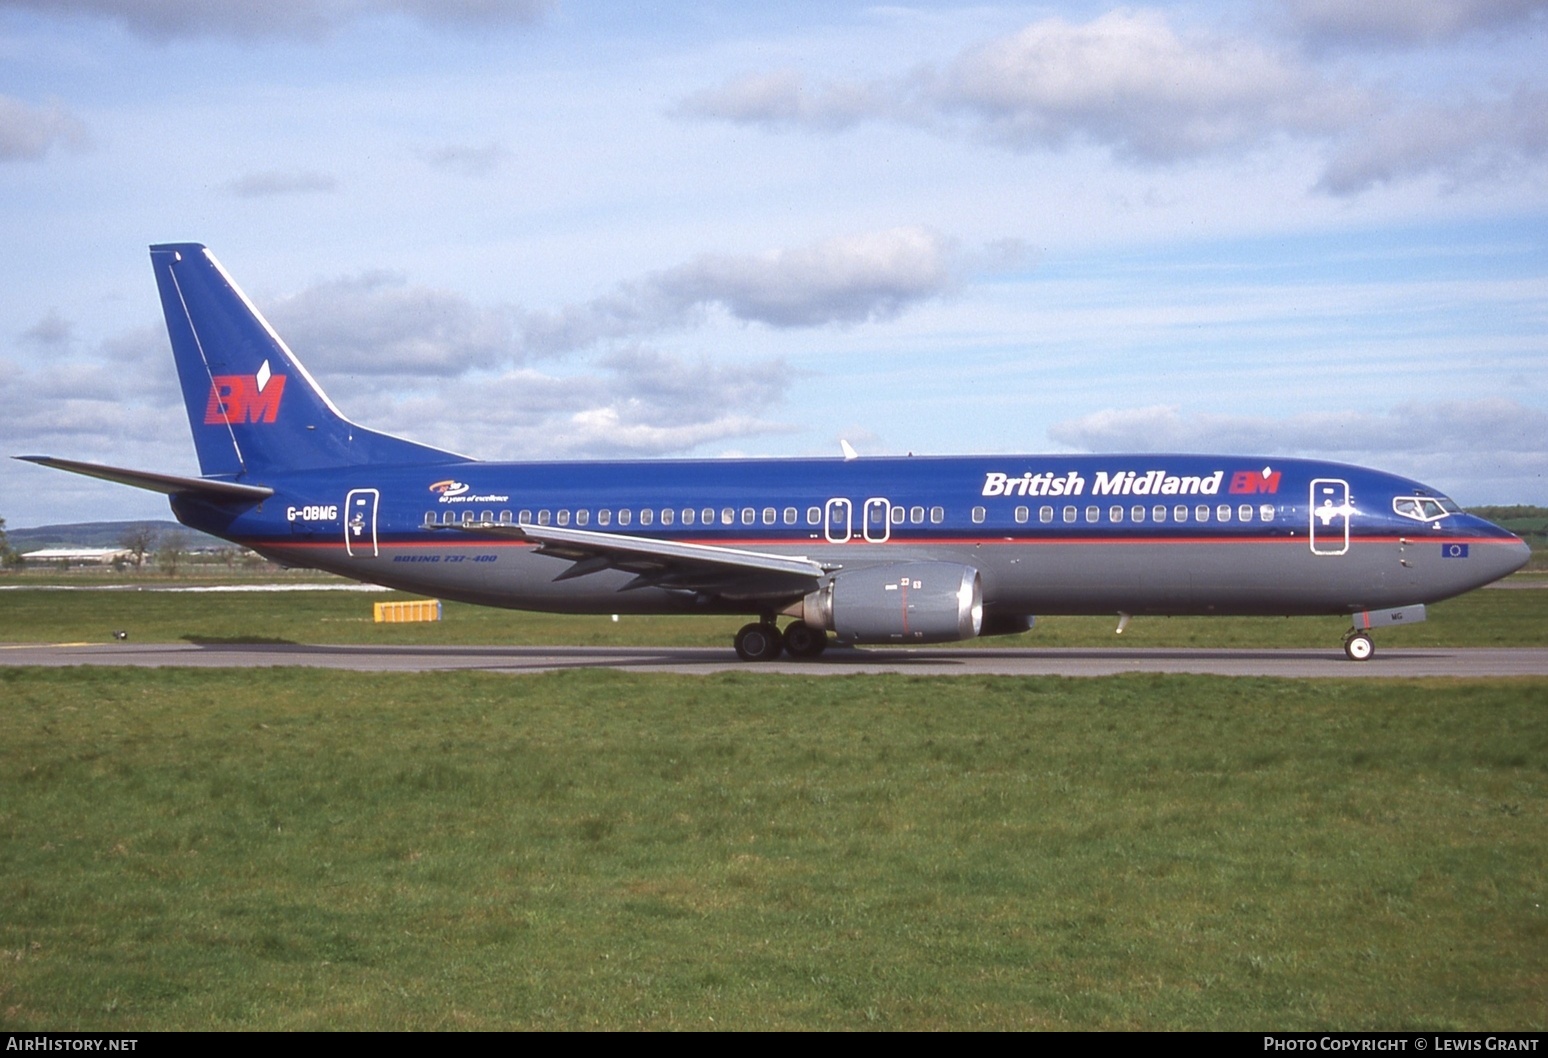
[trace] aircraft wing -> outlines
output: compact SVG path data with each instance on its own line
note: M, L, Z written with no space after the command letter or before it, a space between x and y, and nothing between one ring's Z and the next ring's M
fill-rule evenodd
M18 456L14 458L45 466L170 495L188 495L218 502L248 501L258 502L274 494L271 488L210 479L171 475L113 467L106 465L42 456Z
M801 557L552 526L474 523L451 526L464 531L508 537L538 543L538 553L572 561L554 580L568 580L612 568L638 574L623 590L657 587L708 592L742 598L787 596L811 591L824 574L837 567Z

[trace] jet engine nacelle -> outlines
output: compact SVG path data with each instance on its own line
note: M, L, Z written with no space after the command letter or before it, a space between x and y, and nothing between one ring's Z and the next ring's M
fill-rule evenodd
M841 642L876 643L925 643L957 641L977 637L984 621L980 573L970 566L942 562L910 562L841 571L803 599L800 608L801 617L811 627L833 631Z

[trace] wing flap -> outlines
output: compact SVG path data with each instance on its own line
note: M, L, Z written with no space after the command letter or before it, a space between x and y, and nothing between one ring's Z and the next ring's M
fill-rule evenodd
M787 595L811 590L833 567L802 556L790 556L716 546L552 526L470 523L448 527L463 531L507 537L537 543L539 553L569 560L573 564L554 579L568 580L611 569L634 573L637 577L621 590L655 587L712 592L743 597Z

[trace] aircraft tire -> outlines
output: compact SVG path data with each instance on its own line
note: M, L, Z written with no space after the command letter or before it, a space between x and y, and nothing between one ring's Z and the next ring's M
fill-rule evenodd
M1369 660L1374 654L1374 642L1371 636L1365 633L1357 633L1346 637L1344 644L1344 650L1348 658L1353 661L1361 662Z
M805 660L818 658L825 650L829 642L827 634L823 631L798 620L787 627L783 634L785 650L793 658Z
M772 661L778 659L784 648L783 640L776 626L772 624L754 623L742 627L735 636L734 645L737 655L741 660L749 662Z

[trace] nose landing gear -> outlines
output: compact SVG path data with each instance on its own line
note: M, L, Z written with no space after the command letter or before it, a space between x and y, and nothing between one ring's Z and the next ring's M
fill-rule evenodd
M1374 642L1372 637L1368 632L1352 629L1346 635L1343 643L1344 651L1349 659L1353 661L1367 661L1374 655Z
M1414 604L1383 610L1370 610L1354 612L1351 616L1352 626L1344 637L1344 650L1351 661L1367 661L1374 655L1374 643L1370 633L1371 629L1423 622L1426 618L1426 608L1424 604Z

